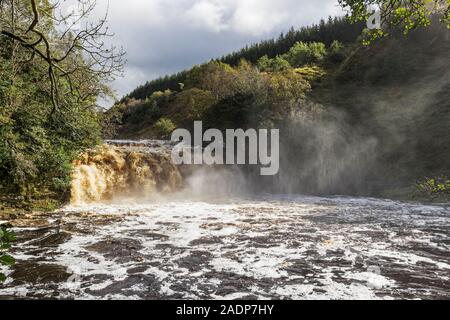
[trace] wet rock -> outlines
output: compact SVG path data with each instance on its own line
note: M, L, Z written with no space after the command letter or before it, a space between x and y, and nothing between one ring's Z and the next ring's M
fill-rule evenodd
M96 285L104 283L107 281L110 281L114 279L112 275L102 274L92 274L94 275L81 276L81 280L84 282L81 284L81 288L87 288L92 285Z
M72 275L67 271L67 267L62 266L54 264L41 263L33 261L19 261L12 267L13 271L10 278L13 278L13 285L30 284L41 284L56 283L65 282Z
M164 250L168 249L171 250L176 248L171 244L165 243L158 243L155 245L155 249L160 250Z
M345 251L341 249L337 249L335 250L326 250L326 254L327 256L340 257L344 256L345 252Z
M71 238L70 234L66 232L57 232L55 233L49 234L42 237L36 240L30 242L30 244L35 246L42 247L56 247L61 244L66 242L67 240Z
M138 266L128 269L127 272L129 274L140 274L144 272L148 269L149 266L144 265L142 266Z
M189 270L190 271L198 271L204 268L211 259L212 258L212 254L206 251L192 251L189 256L185 257L182 258L175 261L178 265L180 268L184 268Z
M219 231L225 228L232 227L236 227L236 224L232 223L207 223L200 225L200 228L208 230Z
M159 292L160 286L153 275L130 275L124 280L115 282L100 290L95 290L87 289L86 292L95 296L99 296L104 297L108 295L114 295L119 294L123 295L128 296L136 295L144 299L158 299L160 296Z
M139 241L125 238L126 239L117 239L107 240L101 241L91 245L87 246L86 249L92 251L102 254L107 259L115 260L120 263L135 261L138 258L142 256L138 251L142 249L143 247Z
M402 271L394 269L385 269L382 274L396 281L398 286L408 287L415 286L420 288L424 286L424 284L432 288L439 288L444 289L448 291L448 295L450 298L450 282L440 277L439 274L433 273L426 269L423 270L423 272L418 272L403 270Z
M239 298L235 299L235 301L252 301L259 300L259 297L255 295L246 295L244 296L243 296Z
M223 286L216 290L215 295L220 296L225 296L235 293L240 291L235 287L231 286Z
M439 248L430 246L427 246L423 244L414 244L411 249L416 252L419 255L425 256L449 263L450 263L450 256L448 251L443 248Z
M238 238L241 241L245 241L249 242L251 246L258 248L266 248L276 246L278 245L275 239L271 236L263 236L251 237L243 236Z
M204 237L197 239L193 240L188 244L191 246L206 245L215 244L219 244L223 243L222 239L218 237Z
M215 288L214 295L223 297L233 293L237 293L250 294L250 289L252 286L256 286L262 290L268 292L280 281L280 279L266 278L258 279L251 277L231 272L225 272L209 271L202 276L211 281L215 281L220 280L220 285Z
M12 220L11 223L12 226L18 228L36 228L45 227L49 225L49 224L48 220L44 219L39 219L35 218L33 219L20 219Z
M151 230L137 230L139 231L135 231L128 234L131 236L134 236L145 237L151 240L165 240L169 239L169 236L163 234L157 233Z
M314 275L317 271L316 266L312 265L306 261L298 260L291 260L289 266L282 269L284 270L291 274L299 275L305 277L309 275Z
M55 233L59 230L54 226L47 226L49 227L38 228L34 228L22 230L20 230L16 233L16 237L18 242L22 242L39 239L51 233Z

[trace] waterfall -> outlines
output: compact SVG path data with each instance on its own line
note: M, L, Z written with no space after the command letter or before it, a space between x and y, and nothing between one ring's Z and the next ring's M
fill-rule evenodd
M146 199L162 193L173 192L181 188L183 180L179 167L171 164L170 151L162 145L157 147L145 145L132 145L121 143L105 144L94 150L90 150L83 154L74 164L71 188L71 203L75 205L98 202L104 202L127 198Z

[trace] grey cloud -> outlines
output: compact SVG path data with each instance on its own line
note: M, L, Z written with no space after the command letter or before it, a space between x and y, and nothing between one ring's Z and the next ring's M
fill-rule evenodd
M335 0L230 0L223 1L213 0L110 0L109 5L109 25L115 36L111 41L116 45L123 46L127 53L128 62L125 77L117 79L112 85L116 90L119 97L127 93L135 87L159 76L176 72L213 58L221 56L249 44L265 39L275 37L292 26L297 27L317 22L322 18L343 13ZM108 5L106 0L99 0L98 16L104 11Z

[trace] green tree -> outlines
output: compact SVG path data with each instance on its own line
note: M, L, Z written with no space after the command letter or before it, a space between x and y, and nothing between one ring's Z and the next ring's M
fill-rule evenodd
M122 67L123 52L105 46L101 39L107 36L106 27L106 19L101 19L98 23L86 24L82 31L74 32L66 23L69 17L58 12L58 7L47 1L23 0L0 1L0 190L4 193L22 194L30 197L39 193L56 192L63 194L68 191L72 161L80 151L99 142L101 135L100 123L102 115L96 103L99 96L111 95L107 84ZM88 5L81 13L85 19L94 8L91 0L85 0Z
M258 61L257 65L260 71L275 72L281 71L285 71L291 68L291 66L287 60L280 56L277 56L273 59L271 59L266 55L261 58Z
M433 198L441 197L450 198L450 177L445 175L441 175L436 177L426 178L416 184L417 188L420 192L426 196Z
M212 92L196 88L185 90L178 94L172 103L168 107L167 113L176 124L181 127L188 127L192 125L195 120L201 120L206 112L215 104L217 100ZM224 86L226 86L225 82Z
M306 94L311 88L309 81L299 73L293 70L274 73L270 75L269 86L270 115L270 119L273 120L279 121L289 116L292 111L298 106L300 101L306 98Z
M299 67L303 66L307 64L312 64L321 62L325 56L327 52L325 44L318 42L304 43L306 42L297 42L283 57L289 62L292 67Z
M365 22L371 17L374 9L380 11L381 23L381 29L376 30L366 30L366 43L383 36L388 35L391 29L398 26L403 29L405 34L416 28L429 26L433 15L439 16L441 21L450 29L450 1L446 0L338 0L339 4L345 9L349 11L351 20L357 22Z
M14 264L15 263L15 259L11 256L8 253L8 251L11 247L11 242L15 241L15 234L7 229L5 226L0 226L0 265L3 266L9 266ZM6 276L2 273L0 271L0 282L2 282L6 280Z
M344 45L340 42L336 40L332 42L328 51L328 58L331 62L335 63L339 63L343 61L346 57L345 53L345 49Z
M258 60L257 65L260 71L269 71L271 68L271 62L272 60L266 55L264 55Z
M161 118L155 123L154 128L155 131L159 138L168 138L171 134L176 128L175 124L169 119L165 118Z
M236 82L237 73L232 67L227 64L220 62L214 61L202 65L193 67L189 72L186 78L185 85L185 89L196 88L212 92L215 97L219 99L228 96L234 89L234 85Z

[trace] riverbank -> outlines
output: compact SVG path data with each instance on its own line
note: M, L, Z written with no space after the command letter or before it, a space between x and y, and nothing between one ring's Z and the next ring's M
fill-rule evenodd
M0 195L0 221L9 221L26 218L30 215L43 213L48 212L52 212L63 207L65 205L67 205L67 201L50 197L44 197L37 199L26 200L22 197L14 196L10 196Z

